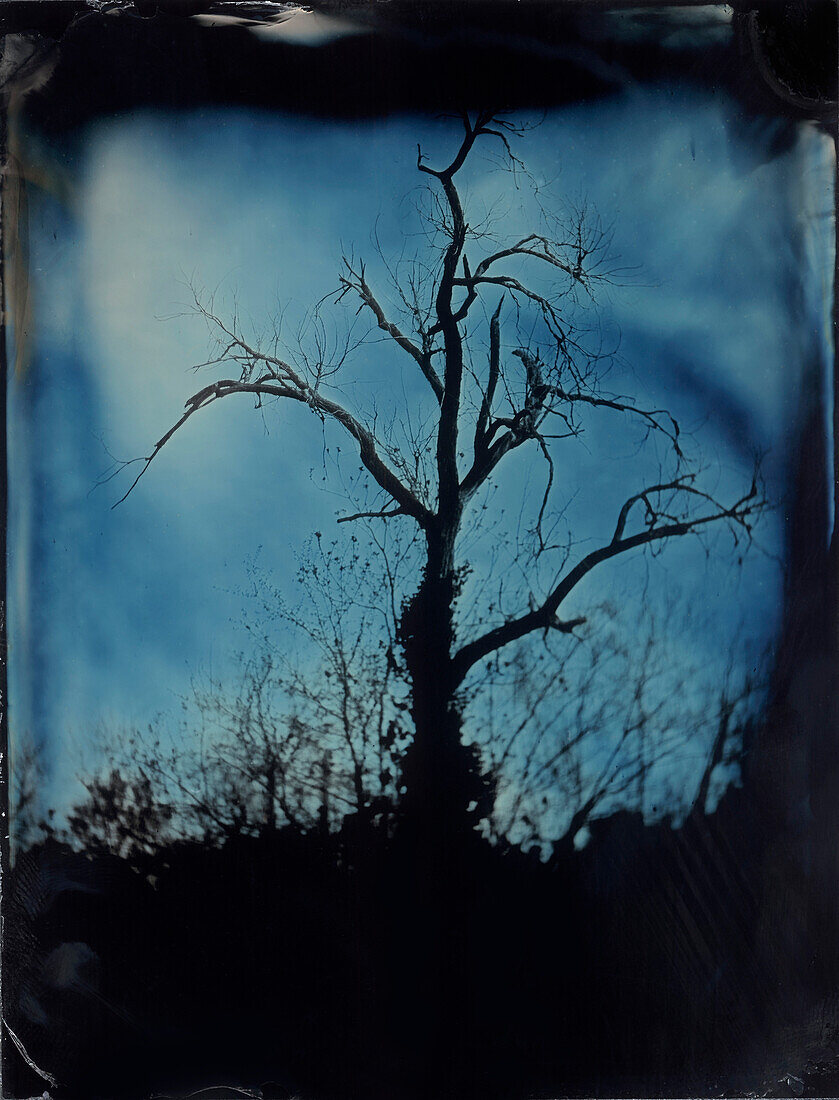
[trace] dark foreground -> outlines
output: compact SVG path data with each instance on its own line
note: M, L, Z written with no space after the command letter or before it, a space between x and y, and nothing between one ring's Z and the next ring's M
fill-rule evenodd
M337 836L296 836L285 830L208 850L187 841L147 857L88 856L49 840L20 856L7 885L5 996L8 1019L35 1063L60 1082L49 1095L93 1099L179 1094L224 1083L261 1091L267 1097L419 1099L428 1096L500 1098L594 1095L812 1094L832 1081L828 1054L835 1035L834 961L823 943L826 921L790 851L772 842L742 791L731 790L715 814L690 818L680 830L623 814L594 823L592 841L580 852L559 845L546 863L513 847L493 847L473 833L452 844L437 895L413 878L403 833L387 841L348 822ZM39 1095L46 1086L6 1043L5 1096Z

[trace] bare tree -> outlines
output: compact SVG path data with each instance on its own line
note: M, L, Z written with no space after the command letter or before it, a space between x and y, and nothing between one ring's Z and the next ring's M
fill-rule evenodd
M232 680L197 676L174 731L161 719L145 731L100 729L99 754L111 763L99 776L81 778L89 797L70 814L70 836L83 846L118 851L151 850L179 837L217 845L234 837L266 835L284 827L299 834L337 832L349 820L387 836L398 812L400 762L411 736L404 716L409 705L399 667L374 621L388 619L376 602L381 576L355 548L347 555L316 537L299 570L304 596L296 606L260 572L254 572L254 590L269 620L279 619L313 643L310 653L269 631ZM680 820L706 811L717 768L738 769L745 730L762 698L751 674L738 678L731 663L721 688L715 668L675 658L658 618L650 614L628 635L614 626L617 610L606 604L571 638L550 636L538 645L521 644L488 667L463 711L468 731L495 790L483 826L489 837L541 849L544 855L570 844L588 823L619 808Z
M380 599L381 579L353 541L347 554L318 536L301 559L298 577L303 595L296 604L253 568L254 592L272 623L278 618L296 635L295 644L278 646L271 631L260 637L261 620L252 617L247 628L258 637L255 651L240 657L238 673L232 677L195 676L174 730L163 716L145 730L99 729L99 754L117 765L117 779L145 793L144 805L169 808L171 835L216 844L234 837L270 834L283 827L301 834L334 831L350 816L363 827L390 828L396 803L399 766L407 739L405 702L392 649L390 619ZM74 813L71 824L76 840L86 844L90 839L84 816L99 818L91 800L114 787L114 775L83 781L92 798ZM134 805L110 799L115 820L134 815ZM120 828L135 836L137 826L127 819Z
M253 591L263 618L248 624L252 634L258 628L261 659L276 671L271 687L274 703L310 731L313 743L328 767L335 812L342 818L352 813L357 820L388 827L398 796L400 765L408 737L406 684L396 653L398 576L412 557L411 545L385 543L373 533L374 546L364 546L354 534L345 540L327 540L317 531L302 553L296 578L301 597L296 601L254 566L250 571ZM282 638L277 639L277 620L282 624ZM323 773L316 763L312 773Z
M418 147L416 165L429 187L422 211L427 232L423 250L388 265L395 291L389 303L374 288L364 261L346 254L335 299L353 303L395 355L412 360L426 393L426 406L385 419L345 398L348 364L364 338L330 339L323 319L327 298L311 313L305 339L286 345L278 326L268 343L247 339L238 320L225 321L212 301L196 296L196 307L215 335L215 351L202 367L233 367L233 372L199 389L141 464L138 480L167 443L195 415L220 400L248 394L259 404L285 401L306 410L315 424L344 435L357 449L366 480L362 504L343 522L408 525L420 548L420 581L398 607L395 648L410 690L413 739L404 761L405 806L416 821L422 817L427 844L440 847L453 826L486 815L487 792L474 751L461 740L463 709L473 671L522 639L569 635L586 621L584 615L563 616L564 605L585 579L609 561L720 526L747 540L764 503L756 478L726 501L705 486L683 447L679 424L665 408L645 408L629 396L605 390L604 380L611 358L593 311L598 285L615 277L608 258L609 232L584 210L562 219L542 210L536 230L502 240L496 226L474 225L465 209L459 180L477 145L499 149L514 175L525 171L512 146L524 129L496 110L461 114L462 134L453 158L442 167L433 167ZM557 441L578 439L593 416L615 417L637 424L641 440L659 455L659 475L630 488L613 518L611 536L580 553L579 542L554 540L555 520L572 494L586 489L557 476ZM515 453L530 449L545 465L545 486L530 526L530 544L517 604L474 600L467 616L459 603L468 574L462 543L470 525L485 523L490 488Z
M481 751L498 783L497 797L489 823L492 834L549 852L555 843L571 842L590 821L620 809L632 809L646 817L682 820L690 813L705 813L715 771L722 766L737 771L743 747L743 730L752 719L763 698L753 675L736 676L732 661L721 689L716 668L703 667L701 654L693 660L675 657L659 617L649 612L628 631L615 628L616 609L606 604L557 652L550 637L543 646L516 647L509 662L495 661L465 713L471 727L479 727Z
M268 662L257 659L247 662L233 687L212 679L195 679L191 695L184 698L182 719L173 731L162 717L145 729L99 729L99 753L117 764L108 776L81 780L90 797L69 816L70 834L80 844L118 850L112 830L138 840L139 825L133 819L146 815L156 820L165 806L167 830L156 828L145 847L154 849L173 839L198 839L213 846L235 837L265 835L285 826L303 834L319 824L329 827L336 811L348 812L344 791L330 766L326 785L322 771L330 759L330 748L294 713L279 712L274 699L272 669ZM129 801L109 795L117 785L143 795ZM322 807L327 807L328 821L323 820ZM107 813L98 812L99 804L107 807Z
M49 832L52 813L43 806L43 790L46 777L46 770L42 752L31 737L25 736L11 740L10 795L9 809L11 850L13 859L17 853L33 846Z
M167 840L167 829L173 813L171 806L160 798L151 777L140 767L131 764L126 768L111 766L99 774L81 780L88 797L73 807L67 815L66 835L89 851L106 851L126 859L138 854L153 852Z

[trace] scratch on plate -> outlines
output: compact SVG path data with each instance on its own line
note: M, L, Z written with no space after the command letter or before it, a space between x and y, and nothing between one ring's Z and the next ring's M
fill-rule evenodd
M23 1044L6 1020L2 1017L2 1023L19 1052L29 1066L43 1079L56 1089L58 1086L58 1082L54 1076L38 1067L38 1066L29 1056Z

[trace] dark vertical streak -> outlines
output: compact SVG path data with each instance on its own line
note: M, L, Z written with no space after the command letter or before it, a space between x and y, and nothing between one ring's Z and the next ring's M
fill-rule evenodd
M839 563L839 538L837 538L837 523L839 523L839 350L839 271L839 116L837 116L833 133L834 151L834 273L832 322L833 334L833 415L832 427L833 433L833 507L831 547L831 562L834 579ZM839 588L835 583L833 588Z
M8 360L7 355L5 261L5 197L4 176L0 176L0 417L2 444L0 451L0 597L0 957L3 953L6 904L4 881L9 870L10 858L8 697L7 692L7 524L8 520L7 407ZM6 104L0 96L0 163L5 167L7 155L7 131ZM8 1014L6 984L0 975L0 1015L4 1020ZM0 1040L0 1081L3 1075L6 1048L2 1036ZM1 976L5 967L0 967Z

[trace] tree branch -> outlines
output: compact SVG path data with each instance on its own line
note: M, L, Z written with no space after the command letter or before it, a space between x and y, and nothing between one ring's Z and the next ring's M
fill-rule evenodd
M350 522L364 518L379 518L386 519L405 514L404 510L400 506L389 510L367 511L362 511L348 516L338 517L337 522L342 523Z
M734 709L734 702L724 696L721 700L718 724L711 750L698 787L690 812L692 816L698 817L706 813L706 805L713 773L717 767L723 760L725 744L728 737L731 719Z
M496 418L490 427L482 427L486 422L483 404L476 429L475 457L471 467L461 483L461 495L465 502L486 480L492 471L506 454L531 439L538 439L550 467L552 463L544 441L538 431L539 425L548 410L545 403L551 391L542 381L541 366L539 359L518 348L513 354L521 358L526 368L527 382L523 407L515 412L512 418ZM497 311L491 324L491 357L488 393L494 393L498 378L498 320ZM488 441L500 426L508 427L508 431L497 439L491 446L487 446ZM544 503L540 513L540 524L546 506ZM549 488L554 477L551 472ZM495 329L493 340L493 325Z
M644 410L627 401L615 398L606 398L580 392L569 392L557 386L552 386L551 393L560 400L570 403L583 403L592 406L630 413L646 420L651 428L662 433L669 438L678 457L683 457L679 444L680 428L674 417L665 409Z
M286 399L307 404L319 415L331 418L341 425L357 442L362 463L381 488L391 496L400 510L414 518L424 528L432 517L428 510L380 457L374 437L347 409L310 387L288 364L274 359L294 382L288 385L278 381L273 374L249 382L222 380L204 388L187 401L185 412L155 445L150 454L139 461L143 463L142 469L115 507L127 498L157 455L172 437L194 413L220 399L236 394L248 393ZM260 354L259 358L270 358Z
M561 604L582 579L598 565L616 556L657 541L687 534L711 523L724 521L742 527L747 533L751 530L750 518L763 509L765 503L758 492L754 481L749 492L727 508L720 506L713 512L657 525L654 521L646 530L623 538L627 504L622 507L615 538L610 542L585 556L557 585L541 605L516 618L510 619L460 649L453 659L456 683L460 683L473 665L491 653L537 630L556 629L568 633L583 620L564 622L556 617ZM630 503L658 490L652 488L630 498ZM678 489L694 494L690 487L677 485ZM696 493L710 502L710 495Z
M474 455L476 462L480 455L486 451L486 445L489 437L487 431L496 389L500 375L500 314L503 303L503 295L490 321L490 341L489 364L487 387L482 399L481 407L476 424L474 438Z
M476 134L469 121L468 115L464 115L465 136L457 153L448 168L438 171L423 164L421 152L418 147L418 169L435 177L441 183L452 219L450 242L443 257L442 272L435 301L437 321L431 332L439 331L443 337L445 352L445 372L436 450L438 478L438 499L440 513L449 524L455 522L459 507L459 490L457 464L457 444L463 369L462 337L452 307L452 298L457 269L465 241L466 225L461 202L453 177L462 166L475 140Z
M464 314L453 309L452 298L455 285L468 285L467 301L475 300L468 263L464 263L464 271L469 283L456 279L466 237L467 227L461 202L454 178L462 167L477 138L485 134L501 139L509 151L509 144L503 132L503 121L496 118L494 111L479 112L473 125L467 112L462 113L464 136L454 157L446 168L438 171L425 164L421 148L417 146L417 166L420 171L433 177L441 184L451 217L450 240L443 257L442 271L435 302L437 320L428 335L442 334L445 352L445 377L436 447L440 515L448 525L455 523L461 506L461 495L457 466L457 444L463 372L463 346L459 323ZM494 122L499 126L498 130L487 129Z
M366 282L364 265L360 263L358 272L353 268L348 258L344 257L343 262L350 276L338 276L344 293L351 289L357 293L366 307L373 313L379 328L386 333L405 351L416 361L439 401L443 398L443 384L432 364L430 351L419 347L412 341L393 323L388 320L382 307Z
M531 234L510 247L500 250L482 260L475 269L475 276L479 277L485 274L492 265L505 258L518 255L533 257L560 269L574 279L580 280L585 274L582 264L583 255L573 264L561 259L551 250L558 248L574 247L570 242L556 242L537 234ZM530 247L531 242L541 245L541 249Z

